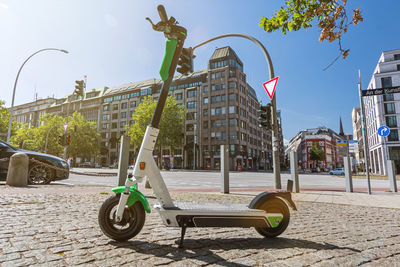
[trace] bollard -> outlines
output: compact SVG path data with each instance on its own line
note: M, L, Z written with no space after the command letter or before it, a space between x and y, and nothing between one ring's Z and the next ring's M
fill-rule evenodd
M299 188L299 182L297 160L297 152L293 151L291 151L290 154L290 163L291 175L291 179L294 183L294 191L295 193L299 193L300 189Z
M125 185L125 183L127 176L127 172L129 161L129 155L130 137L124 134L121 138L120 152L118 164L118 185L120 186Z
M396 172L396 168L394 163L395 162L391 160L387 160L387 163L388 177L390 185L390 189L392 192L396 192L398 191L397 189Z
M226 145L221 145L220 149L221 157L221 193L229 194L229 147Z
M11 156L9 164L7 176L6 180L6 184L12 186L26 186L27 184L28 178L29 158L26 154L22 152L18 152Z
M350 157L345 157L343 158L344 164L345 178L346 188L346 192L353 192L352 174L352 170L351 166Z

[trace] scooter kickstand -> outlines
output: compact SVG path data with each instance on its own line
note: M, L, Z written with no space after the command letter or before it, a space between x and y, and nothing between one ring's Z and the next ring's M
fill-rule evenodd
M186 226L182 226L181 231L181 239L180 237L178 248L183 248L184 234L185 236L186 229L187 227Z

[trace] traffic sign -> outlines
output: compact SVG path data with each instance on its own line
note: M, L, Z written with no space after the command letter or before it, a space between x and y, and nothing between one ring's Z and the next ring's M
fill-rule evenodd
M362 96L370 96L379 95L388 94L399 93L400 91L400 86L397 86L395 87L381 88L365 90L362 90Z
M386 126L382 126L378 128L378 135L384 137L388 136L390 133L390 129Z
M336 142L338 146L347 146L347 140L337 140Z
M274 94L275 90L279 77L279 76L276 77L268 81L263 83L263 87L264 87L267 93L271 100L273 99Z

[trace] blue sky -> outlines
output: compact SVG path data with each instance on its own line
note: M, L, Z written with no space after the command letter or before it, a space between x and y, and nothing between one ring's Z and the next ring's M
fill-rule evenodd
M266 33L257 25L262 16L271 16L284 2L273 0L232 1L226 0L214 1L210 0L198 1L179 0L169 1L146 1L118 0L112 1L46 0L0 0L0 31L1 35L0 64L0 97L10 105L14 81L19 67L30 54L42 48L51 47L69 50L69 54L47 51L33 57L24 68L18 83L15 104L22 104L33 100L35 91L41 99L48 96L62 97L74 90L74 81L88 75L88 89L103 86L117 86L128 82L157 77L164 50L165 39L162 34L153 31L145 16L158 22L157 5L163 3L169 16L173 16L189 30L186 46L192 46L215 36L228 33L243 33L253 36L262 42L271 55L276 75L280 77L277 87L277 105L282 111L284 138L289 140L300 130L324 125L338 132L340 115L346 132L352 132L351 119L352 108L359 105L357 86L359 69L361 69L363 86L367 85L382 51L400 48L400 32L397 19L400 6L399 0L370 1L349 0L349 8L360 8L365 21L353 28L344 36L343 47L351 49L347 60L340 60L327 70L323 70L338 54L337 43L318 42L319 32L317 28L287 33ZM208 60L215 48L231 45L243 62L248 81L256 90L259 99L266 103L269 99L261 84L269 79L266 61L256 45L245 39L231 38L216 41L196 50L195 69L206 68Z

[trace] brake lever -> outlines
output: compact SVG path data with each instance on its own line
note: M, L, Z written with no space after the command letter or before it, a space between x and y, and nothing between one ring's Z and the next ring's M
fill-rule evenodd
M171 16L168 22L163 22L161 21L156 24L155 25L149 17L146 17L146 21L147 20L151 23L153 30L163 32L167 34L171 33L172 31L172 29L171 24L172 26L178 23L175 19Z

